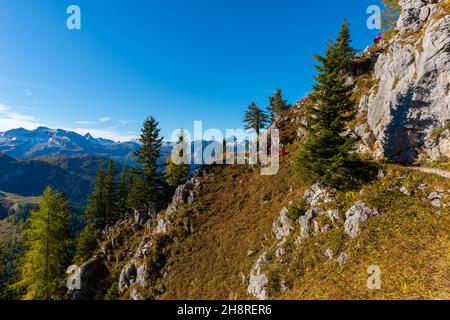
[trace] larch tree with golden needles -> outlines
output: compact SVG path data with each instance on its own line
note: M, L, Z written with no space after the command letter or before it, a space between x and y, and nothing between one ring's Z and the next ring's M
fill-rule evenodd
M39 211L33 211L27 222L29 227L24 231L24 252L18 263L19 281L12 286L25 292L23 299L28 300L51 300L62 299L64 292L65 267L67 267L70 248L72 241L69 228L69 215L68 202L64 195L54 191L49 186L43 194Z

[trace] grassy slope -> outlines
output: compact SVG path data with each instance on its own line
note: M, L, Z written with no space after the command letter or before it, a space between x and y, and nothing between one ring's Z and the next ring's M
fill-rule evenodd
M25 197L0 191L0 201L4 201L12 203L21 204L33 204L35 205L39 204L40 198L38 197Z
M287 294L280 294L271 289L272 298L289 299L422 298L449 298L450 260L450 218L448 209L436 210L418 194L411 197L402 196L395 188L402 182L411 188L423 182L447 190L450 185L445 179L415 172L408 172L394 166L389 168L389 177L365 187L362 193L339 194L333 206L347 209L359 198L379 209L384 214L369 221L360 237L352 240L344 236L342 224L337 224L334 230L319 237L309 239L300 246L289 245L283 262L274 260L265 270L271 277L283 280L293 288ZM164 281L166 292L161 299L247 299L247 285L241 277L248 274L259 255L264 251L273 252L275 241L271 228L281 209L291 201L299 201L305 189L292 173L291 166L292 157L288 156L282 162L280 173L273 177L263 177L242 167L229 166L217 168L207 177L202 194L196 201L192 209L196 228L193 235L172 247L172 255L168 262L169 267L168 278ZM379 265L382 270L383 289L375 292L366 289L367 267L373 264ZM322 253L328 248L347 251L351 258L350 262L342 267L336 262L327 260ZM260 200L266 195L271 195L271 201L261 207ZM251 257L247 256L248 249L257 252Z
M280 173L272 177L262 177L258 171L248 173L245 167L228 166L216 168L207 181L202 191L203 195L196 199L193 209L195 222L195 233L179 246L179 250L169 263L173 263L167 283L168 292L161 298L194 299L202 298L213 299L247 298L245 286L242 282L241 276L248 273L254 261L247 257L247 250L262 251L264 246L268 246L272 243L271 225L285 204L294 199L299 199L303 191L290 170L291 157L287 157L282 161ZM261 200L265 196L269 196L272 200L261 207ZM265 240L266 235L269 241Z
M422 183L445 190L449 190L450 182L446 179L402 169L394 166L389 168L387 177L363 188L361 194L347 194L341 204L345 207L357 199L361 199L379 210L383 215L371 219L366 223L360 236L355 239L344 238L341 242L342 226L338 225L336 230L313 239L309 239L299 250L292 251L286 259L288 263L284 273L294 284L294 289L279 298L296 299L428 299L450 299L450 209L434 209L425 198L433 188L422 192L418 191L415 195L409 197L401 194L397 189L402 185L411 190L418 190L417 186ZM321 253L332 246L338 246L350 255L350 262L342 267L336 262L327 260ZM380 266L382 273L382 289L375 291L367 289L367 268L371 265Z
M5 211L6 215L1 216L5 216L9 213L7 212L12 210L14 213L19 215L23 213L21 208L27 208L39 205L39 198L35 197L24 197L0 191L0 206L2 207L2 211ZM22 226L22 223L13 223L10 218L5 218L0 221L0 244L8 242L12 240L17 240L19 236L19 232Z

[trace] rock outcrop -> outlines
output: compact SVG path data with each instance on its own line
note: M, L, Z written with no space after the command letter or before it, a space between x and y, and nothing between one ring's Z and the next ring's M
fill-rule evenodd
M149 205L149 208L142 209L140 210L136 210L134 211L134 215L135 223L138 225L143 226L150 219L154 218L157 214L161 208L161 204L153 203Z
M301 228L301 233L299 238L297 239L300 241L305 239L309 237L314 233L318 233L319 231L319 227L318 223L314 219L318 216L324 214L323 210L319 208L314 208L310 210L309 210L302 216L298 219L298 223L300 224Z
M398 33L389 43L387 52L379 54L374 70L377 90L373 90L370 98L364 97L368 112L368 122L371 132L364 128L358 129L366 144L373 145L373 137L376 137L376 146L386 158L401 162L410 162L421 156L430 159L446 156L450 158L449 139L447 134L435 141L431 139L434 130L445 127L450 121L450 16L444 12L443 0L399 0L402 9L398 24Z
M264 253L257 261L254 266L249 276L249 280L248 293L254 296L260 300L267 300L268 298L267 292L267 288L269 280L266 274L262 273L262 267L269 262L269 257L268 253Z
M67 299L72 300L95 300L102 293L103 289L102 284L103 278L107 272L104 262L104 257L97 255L92 258L80 266L74 265L68 268L70 276L68 281L70 281L69 290L67 294Z
M119 293L122 293L134 283L136 279L136 268L134 264L130 263L128 263L122 270L119 277L119 281L118 285Z
M193 174L192 178L189 179L185 184L181 185L177 188L170 204L167 209L167 213L170 214L180 209L183 205L188 204L192 204L195 197L195 193L198 189L201 183L199 178L203 173L202 169L197 169Z
M120 294L122 294L127 290L131 288L136 289L137 286L142 289L146 289L150 287L150 271L148 265L147 259L150 255L150 250L155 244L153 238L150 236L144 236L141 240L133 256L121 271L119 276L118 289ZM130 298L132 298L133 290L130 290ZM137 296L135 291L133 296ZM133 285L137 285L134 288Z
M274 233L277 240L281 242L283 242L287 236L289 236L290 232L294 229L292 220L288 217L288 208L285 207L281 212L279 217L277 219L273 224L272 229Z
M319 183L316 183L309 189L304 193L304 200L305 204L312 207L317 205L321 203L327 203L331 201L331 194L327 191L328 190Z
M360 225L366 221L373 216L377 216L379 213L364 203L358 200L345 214L346 218L345 223L344 222L345 231L350 237L354 238L358 236L360 231Z

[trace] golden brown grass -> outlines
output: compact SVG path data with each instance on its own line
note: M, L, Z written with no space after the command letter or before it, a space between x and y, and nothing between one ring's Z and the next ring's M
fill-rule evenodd
M208 176L200 197L193 207L195 223L195 233L177 246L173 256L169 261L170 268L169 275L166 285L167 291L161 298L174 299L228 299L232 297L239 299L249 298L246 293L246 286L242 280L242 276L248 274L257 254L269 249L273 242L271 231L272 223L279 214L281 210L289 201L302 199L303 190L290 169L293 150L288 150L289 156L282 160L282 168L279 174L273 177L261 177L258 170L250 172L244 167L229 166L216 168ZM262 205L260 200L264 197L272 199L266 204ZM255 251L255 256L247 257L248 250Z
M293 290L286 294L277 297L285 299L450 299L449 281L450 277L450 208L438 210L432 207L429 201L423 199L435 186L445 190L450 186L449 181L433 176L412 172L391 166L389 176L364 188L362 194L354 195L378 209L383 215L371 219L366 223L360 236L355 239L346 238L344 248L350 256L350 262L342 267L335 261L330 261L322 255L327 248L332 248L339 236L332 232L304 242L300 248L296 248L285 272L289 281L294 283ZM367 268L371 265L380 266L382 273L382 289L373 291L367 288ZM419 184L426 182L431 188L422 194L418 193L410 197L402 195L397 189L403 184L410 190L416 189ZM333 232L339 233L339 229Z
M278 246L272 231L272 225L283 207L288 206L290 200L299 205L307 186L299 181L292 170L296 145L288 146L288 156L281 161L280 172L274 176L265 177L260 175L259 169L246 166L218 166L210 169L202 179L201 189L193 204L180 219L190 218L194 227L194 234L177 237L175 242L169 241L160 248L167 258L162 269L158 270L151 289L146 292L140 291L144 297L150 297L161 288L162 295L156 294L156 299L254 299L247 292L246 278L261 253L268 252L272 257L271 262L263 268L270 278L268 290L271 298L276 299L449 299L450 259L450 207L436 210L426 198L435 189L450 190L450 182L443 178L391 165L385 166L386 177L367 185L360 191L338 192L333 203L327 204L325 208L338 208L343 213L357 201L361 200L383 213L364 224L359 237L351 239L344 232L343 219L333 224L333 230L308 239L297 245L294 240L299 233L298 225L285 244L286 255L281 260L274 257L274 253ZM150 231L143 229L134 234L127 224L119 227L113 232L116 246L108 266L111 273L110 283L117 281L121 270L142 239ZM374 291L367 289L367 268L371 265L380 266L382 273L382 289ZM350 257L348 264L342 266L334 260L329 260L324 255L325 249L332 249L336 257L340 252L346 252ZM406 196L399 192L401 185L415 192L411 197ZM283 294L279 292L281 281L291 289ZM318 222L323 225L332 223L327 217L321 217ZM424 183L428 185L428 190L419 191L418 186ZM121 298L128 297L126 292Z
M421 198L427 194L417 194L411 197L402 196L397 189L402 184L412 189L423 183L427 183L432 191L432 187L450 188L449 182L442 178L390 166L388 177L365 187L362 192L339 194L333 206L348 209L358 198L375 207L384 214L371 220L364 226L361 236L356 239L349 239L343 231L342 222L338 223L333 231L307 240L299 246L293 244L293 235L282 263L274 260L266 269L271 278L269 291L275 299L433 299L450 298L448 282L450 278L450 218L448 209L437 210ZM174 244L168 262L168 277L163 284L166 291L159 299L252 299L246 294L247 284L242 280L250 271L258 256L263 252L273 253L276 248L276 243L271 230L272 224L288 201L300 201L305 188L294 175L291 169L292 156L283 159L280 173L273 177L261 177L258 171L250 172L243 167L218 167L207 176L202 192L192 209L196 232L185 240ZM382 268L382 290L374 291L367 289L367 267L374 264ZM337 253L346 252L352 257L347 265L341 266L335 261L330 261L322 255L328 247ZM275 289L281 280L293 289L284 294L277 293ZM259 201L269 194L272 200L263 206ZM256 253L250 257L246 256L249 249Z

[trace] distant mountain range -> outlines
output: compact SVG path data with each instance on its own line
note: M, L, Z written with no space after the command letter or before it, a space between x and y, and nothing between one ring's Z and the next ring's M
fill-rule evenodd
M123 163L129 163L133 158L133 151L140 146L135 142L126 142L122 143L104 139L97 139L88 134L83 136L74 132L57 129L55 130L44 127L40 127L34 130L28 130L21 128L7 131L0 134L0 152L15 158L20 159L32 158L42 156L79 155L97 155L106 156Z
M89 133L83 136L75 132L58 129L52 129L44 127L40 127L34 130L27 130L22 128L10 130L5 132L0 132L0 152L17 159L27 159L45 156L53 156L94 155L107 157L124 164L134 165L135 163L133 152L140 146L137 142L116 142L111 140L93 137ZM172 143L164 143L161 152L161 164L165 161L170 154L172 147Z

